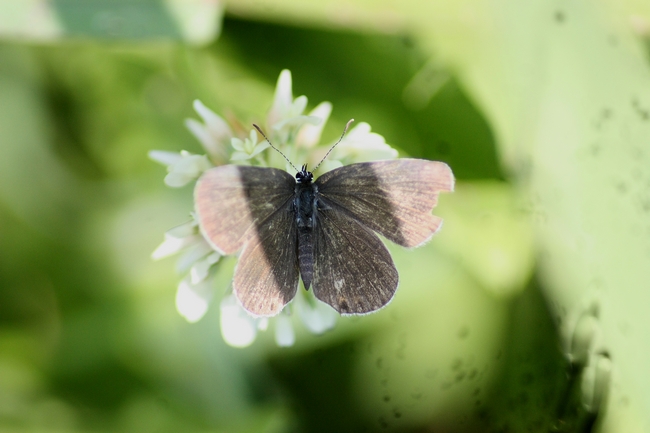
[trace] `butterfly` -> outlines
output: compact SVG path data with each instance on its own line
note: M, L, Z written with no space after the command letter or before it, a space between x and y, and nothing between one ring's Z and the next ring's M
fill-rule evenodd
M398 286L399 276L389 251L376 233L403 247L414 248L426 243L441 226L442 219L430 213L437 203L440 192L453 191L454 177L448 165L442 162L414 159L397 159L351 164L326 172L315 180L305 164L294 176L281 169L249 166L225 165L208 169L198 181L194 193L197 217L201 232L214 249L223 254L233 254L241 250L233 281L234 294L246 310L256 316L274 316L296 296L300 277L307 291L311 287L316 298L328 304L341 314L365 314L378 310L391 301Z

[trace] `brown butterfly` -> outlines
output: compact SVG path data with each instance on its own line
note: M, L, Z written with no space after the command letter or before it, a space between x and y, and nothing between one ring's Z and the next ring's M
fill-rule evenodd
M426 243L442 225L442 219L431 214L441 192L454 190L454 176L446 163L417 159L399 159L352 164L328 171L314 181L305 164L294 177L285 171L273 168L227 165L208 169L198 181L194 193L199 225L204 236L215 249L225 255L241 251L233 282L234 293L246 310L257 316L274 316L296 295L300 275L306 289L312 287L315 296L342 314L366 314L382 308L393 298L398 285L398 273L389 252L375 232L401 246L412 248Z

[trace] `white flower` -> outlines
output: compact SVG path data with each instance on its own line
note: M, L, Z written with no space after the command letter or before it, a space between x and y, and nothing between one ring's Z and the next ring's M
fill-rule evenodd
M267 116L267 125L274 125L287 117L287 113L293 108L292 79L290 70L282 70L277 82L276 89L272 106Z
M198 284L203 281L208 277L209 273L211 267L219 261L221 254L215 251L214 251L206 257L200 260L196 261L193 265L190 270L191 284Z
M311 290L301 295L296 296L294 302L298 315L309 331L315 334L321 334L333 328L336 322L337 314L330 306L316 299Z
M212 279L205 279L195 285L187 278L181 281L178 287L176 298L176 307L179 314L185 318L189 323L194 323L201 319L207 311L213 295Z
M189 222L178 226L166 232L164 241L152 254L153 259L158 260L178 253L183 252L177 263L177 272L183 273L190 269L190 275L180 282L176 296L176 306L179 314L191 323L200 320L207 311L210 302L212 298L212 278L210 278L210 268L220 259L221 255L213 250L198 231L198 224L194 218Z
M197 234L198 232L197 228L198 224L193 218L190 222L180 225L169 230L164 235L164 242L158 246L151 256L155 260L161 259L177 253L184 249L189 247L203 240L201 236Z
M172 152L158 151L150 151L148 156L152 159L167 166L168 173L164 180L167 185L171 187L181 187L192 181L196 180L206 170L213 167L205 155L198 155L192 154L186 151L181 151L178 155Z
M227 160L227 154L226 149L233 134L231 129L223 119L204 105L201 101L195 100L193 105L195 110L205 123L203 124L193 119L185 119L185 125L204 147L208 154L215 163L221 162Z
M275 339L278 346L283 347L288 347L292 346L295 342L295 333L291 321L290 317L286 314L279 314L275 319Z
M300 130L296 139L296 147L313 148L319 141L324 127L332 111L332 104L328 102L322 102L309 113L309 117L322 119L316 124L305 124Z
M243 141L237 138L231 138L231 144L235 151L231 157L231 161L243 161L251 159L270 147L269 143L265 140L260 143L257 143L258 136L256 130L251 130L249 137Z
M286 144L290 143L295 144L297 132L304 125L311 125L313 126L324 125L325 115L329 116L329 111L331 111L331 103L328 111L327 106L321 107L317 112L324 116L320 118L317 114L303 115L308 102L307 96L302 95L293 100L291 71L283 70L280 75L277 84L273 105L267 117L267 122L273 133L271 138Z
M397 158L398 152L387 144L382 136L378 134L370 132L370 125L362 121L349 131L336 148L332 152L332 158L342 161L345 163L371 161Z
M228 344L234 347L246 347L253 343L256 337L258 326L257 319L248 314L241 306L233 294L222 299L220 306L220 326L223 339ZM268 323L264 320L264 329Z

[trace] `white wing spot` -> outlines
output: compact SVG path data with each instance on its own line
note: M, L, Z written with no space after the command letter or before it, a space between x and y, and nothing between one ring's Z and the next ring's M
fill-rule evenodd
M339 290L343 287L345 280L343 279L341 279L334 282L334 285L337 290Z

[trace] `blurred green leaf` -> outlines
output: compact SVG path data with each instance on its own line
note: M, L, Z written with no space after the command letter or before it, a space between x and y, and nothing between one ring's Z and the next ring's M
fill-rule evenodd
M87 0L6 0L0 4L0 37L33 40L55 40L63 38L93 38L115 40L147 40L166 39L183 40L195 44L206 44L217 38L220 31L223 9L220 0Z

